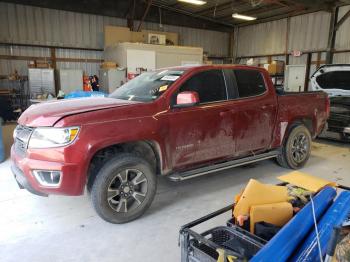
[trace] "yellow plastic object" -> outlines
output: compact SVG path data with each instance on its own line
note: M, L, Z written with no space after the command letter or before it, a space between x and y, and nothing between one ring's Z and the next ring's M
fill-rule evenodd
M232 256L227 256L227 258L228 262L234 262L237 258L238 257Z
M234 262L235 259L237 259L237 257L229 255L226 257L225 250L220 248L219 248L217 249L216 250L217 254L218 252L218 257L217 262L226 262L226 258L230 262Z
M255 223L260 222L265 222L273 224L277 226L282 226L286 224L293 216L293 206L288 202L282 202L278 203L260 205L251 206L250 213L250 232L254 234Z
M217 262L225 262L225 250L223 249L217 248L219 249L216 249L217 254L218 252L218 257Z
M250 179L238 202L236 204L234 208L233 213L234 217L238 217L240 215L249 215L250 208L252 205L273 204L271 203L287 202L288 198L288 192L287 187L283 186L279 186L263 184L254 179Z
M304 173L298 171L294 171L292 172L282 176L278 177L278 179L284 182L286 182L299 187L303 188L312 192L317 192L326 186L330 186L334 187L338 185L334 182L330 181Z

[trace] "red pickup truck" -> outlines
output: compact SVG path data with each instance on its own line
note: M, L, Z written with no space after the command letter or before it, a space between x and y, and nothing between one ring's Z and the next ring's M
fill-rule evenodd
M327 95L322 92L285 94L275 91L273 84L266 70L259 68L235 65L225 66L201 66L168 68L144 73L119 88L107 98L87 98L48 102L32 106L20 116L14 135L15 142L12 147L13 173L20 187L40 195L58 194L67 195L82 195L85 187L90 192L93 205L98 214L107 221L114 223L124 223L141 216L151 204L156 192L158 175L167 175L170 179L178 181L237 166L276 157L278 163L284 167L295 169L302 167L310 156L311 140L319 134L324 126L329 113L329 101Z

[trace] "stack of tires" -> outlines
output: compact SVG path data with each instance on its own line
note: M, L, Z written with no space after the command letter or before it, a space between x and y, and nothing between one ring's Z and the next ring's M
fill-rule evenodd
M0 119L0 163L4 161L5 159L4 143L3 142L2 127L2 122L3 122L1 118Z

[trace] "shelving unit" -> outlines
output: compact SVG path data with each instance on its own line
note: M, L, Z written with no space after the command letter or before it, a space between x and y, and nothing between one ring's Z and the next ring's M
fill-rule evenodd
M284 87L284 76L285 78L284 74L273 74L275 75L270 75L271 78L274 85L277 90L277 88L279 89L283 89Z
M23 112L28 106L29 97L28 78L26 77L19 77L21 78L15 80L7 79L0 79L0 96L3 97L7 98L10 102L11 106L13 110L21 109Z

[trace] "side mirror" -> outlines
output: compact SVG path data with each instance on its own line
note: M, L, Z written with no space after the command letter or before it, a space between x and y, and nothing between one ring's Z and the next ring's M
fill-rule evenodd
M197 92L193 91L185 91L180 93L177 95L176 104L173 106L176 108L180 108L193 106L198 104L199 102L199 96Z

